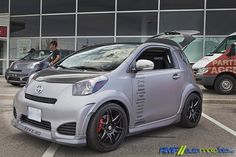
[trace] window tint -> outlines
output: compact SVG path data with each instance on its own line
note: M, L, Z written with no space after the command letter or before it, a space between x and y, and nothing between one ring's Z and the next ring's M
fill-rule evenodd
M146 59L152 61L154 64L154 70L162 69L166 69L173 68L174 66L172 58L170 54L170 51L167 49L166 49L151 48L146 50L138 57L137 61L141 59Z
M118 0L118 10L157 10L158 6L158 0Z
M11 4L10 2L11 8L11 15L15 15L32 14L39 14L40 12L40 0L11 0Z
M43 16L42 19L42 36L73 36L75 33L75 15L58 15L56 16Z
M62 0L43 0L43 13L62 13L71 12L75 12L76 8L76 0L66 0L68 1Z
M10 36L13 37L39 37L39 33L40 29L39 27L40 25L40 21L39 16L31 16L27 17L14 17L10 18Z
M0 13L7 13L9 8L8 5L9 7L9 0L1 0L0 9Z
M114 11L115 9L115 0L78 0L78 11L81 12L89 12L93 11L91 12L100 11Z

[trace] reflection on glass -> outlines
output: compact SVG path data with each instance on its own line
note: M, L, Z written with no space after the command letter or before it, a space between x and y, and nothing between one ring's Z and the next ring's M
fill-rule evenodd
M39 16L32 16L28 17L11 17L10 20L10 36L13 37L37 37L39 36L40 28L40 21Z
M119 0L117 1L118 3L118 10L157 10L158 6L158 0L147 0L149 1L143 0Z
M48 50L49 48L50 42L55 40L56 42L57 40L58 45L58 49L69 50L74 50L75 48L75 39L73 38L46 38L42 39L42 49Z
M88 46L91 46L99 44L108 43L112 43L114 42L114 38L78 38L77 43L77 50L81 50L79 49L84 48Z
M184 52L189 60L190 63L194 63L203 57L203 38L197 38L189 45L188 46L184 51Z
M41 51L28 52L30 53L21 59L24 60L30 61L31 60L36 61L40 61L47 58L51 53L51 51L47 50L39 50Z
M115 0L78 0L78 11L81 12L88 12L105 11L114 11L115 9Z
M78 35L81 36L110 36L114 35L114 21L115 15L113 14L90 14L88 15L78 15Z
M42 19L42 36L74 36L75 34L75 15L58 15L56 16L43 16Z
M12 0L10 1L11 9L11 15L16 15L33 14L39 14L40 12L40 0Z
M234 20L236 16L236 11L207 11L206 22L206 34L209 35L227 35L232 33L235 32L236 25L236 21L235 23Z
M19 59L26 55L31 48L33 48L37 50L39 49L39 38L10 38L10 52L9 50L10 55L10 59Z
M177 30L195 30L200 31L200 34L204 33L203 32L203 18L204 12L161 12L160 17L160 32L170 31Z
M234 0L223 0L225 1L219 0L207 0L207 8L235 8L236 6L236 1Z
M160 5L161 3L161 10L168 9L204 9L204 0L161 0Z
M144 42L149 38L145 37L117 37L116 40L118 42L135 42L140 43Z
M109 44L111 45L96 46L88 47L83 49L78 53L74 55L71 56L61 63L61 68L75 69L82 70L88 70L105 71L109 71L113 70L121 64L132 52L138 45L134 44Z
M60 13L75 12L76 10L76 0L66 0L68 1L62 0L43 0L43 13Z
M155 35L157 32L157 13L121 13L117 15L117 35Z
M7 13L9 9L9 0L1 0L0 11L0 13Z

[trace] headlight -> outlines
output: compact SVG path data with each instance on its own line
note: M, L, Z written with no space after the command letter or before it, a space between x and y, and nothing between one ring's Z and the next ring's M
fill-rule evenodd
M200 68L197 73L198 74L203 74L207 73L209 69L206 67L202 67L204 68Z
M36 69L36 71L39 67L39 64L37 63L31 63L33 64L29 64L27 67L27 69Z
M28 87L29 83L34 79L37 73L34 73L30 75L26 83L25 87Z
M101 77L97 77L92 79L80 81L75 83L73 86L72 92L73 96L82 96L91 94L96 92L102 88L106 83L108 80L108 78L104 76L99 76Z

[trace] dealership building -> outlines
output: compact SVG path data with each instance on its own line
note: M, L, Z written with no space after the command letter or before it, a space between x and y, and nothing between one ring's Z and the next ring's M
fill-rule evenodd
M148 38L161 32L175 30L197 30L201 33L195 36L196 40L187 48L185 52L191 62L194 63L203 56L209 53L229 34L236 31L236 24L235 20L236 14L236 0L0 0L0 75L4 75L5 70L9 67L10 63L24 56L31 48L40 49L48 49L49 42L57 39L60 49L78 50L82 47L101 43L118 42L143 42Z

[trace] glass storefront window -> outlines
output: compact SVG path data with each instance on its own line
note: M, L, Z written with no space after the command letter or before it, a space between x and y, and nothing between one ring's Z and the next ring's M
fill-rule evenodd
M42 19L42 36L74 36L75 34L75 15L59 15L55 16L49 15L51 16L43 16Z
M76 10L76 0L66 0L68 1L62 0L43 0L43 13L66 13L75 12Z
M81 36L113 36L114 34L114 21L115 15L113 14L90 14L88 15L78 15L78 35Z
M9 9L9 0L1 0L0 9L0 13L8 13Z
M108 43L112 43L114 42L114 38L78 38L77 43L77 50L81 50L79 49L84 48L88 46L92 46L98 44Z
M11 0L11 4L10 2L11 8L11 15L16 15L33 14L39 14L40 12L40 0Z
M209 35L228 35L236 31L236 22L234 22L234 20L236 16L236 11L207 11L206 20L206 34Z
M170 31L177 30L195 30L200 31L200 34L204 33L203 32L203 26L204 20L203 22L204 12L161 12L160 17L160 32Z
M158 0L147 0L149 1L145 0L119 0L117 1L118 5L118 10L123 10L121 11L126 10L157 10L158 8Z
M27 17L11 17L10 20L10 36L13 37L37 37L39 36L40 28L40 20L39 16L31 16Z
M222 0L224 1L220 0L207 0L207 6L208 10L210 8L236 8L236 1L234 0Z
M161 10L174 9L204 9L204 0L161 0L160 5L161 3Z
M58 45L58 49L69 50L74 50L75 48L75 39L73 38L43 38L42 41L42 49L47 50L49 49L50 42L54 40L57 41Z
M157 14L159 13L119 13L117 16L117 35L135 35L139 36L146 35L155 35L157 32Z
M6 59L7 57L7 38L0 37L0 59Z
M117 37L116 40L116 42L135 42L140 43L144 42L149 38L145 37Z
M31 48L33 48L37 50L39 49L39 38L10 38L10 51L9 49L10 54L8 55L10 55L10 59L19 59L26 55Z
M78 11L81 12L90 12L107 11L114 11L115 9L115 0L78 0Z

